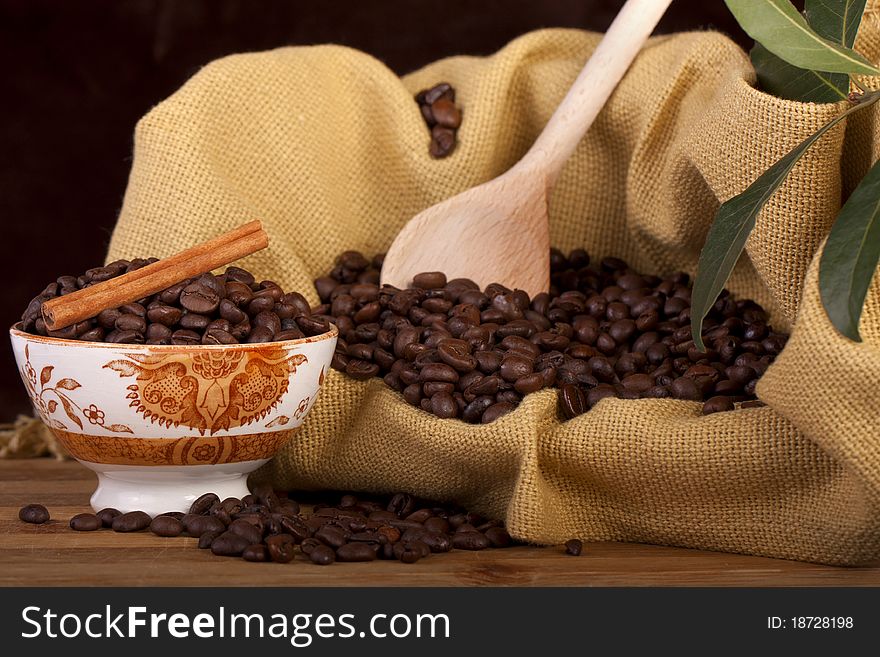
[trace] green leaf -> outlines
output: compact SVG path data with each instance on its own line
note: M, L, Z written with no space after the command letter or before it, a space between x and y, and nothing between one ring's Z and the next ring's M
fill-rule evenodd
M836 102L846 98L849 91L849 75L843 74L818 72L799 68L791 65L770 52L757 42L749 54L757 74L760 87L766 92L780 98L803 102L826 103Z
M854 341L861 342L858 328L864 302L869 287L880 260L880 162L876 162L851 195L841 210L829 235L820 261L819 288L822 302L833 325L844 335Z
M864 95L858 103L830 121L780 159L756 179L745 191L722 204L710 229L699 260L697 273L692 293L691 318L692 335L696 348L705 351L701 336L702 321L716 300L735 265L755 224L758 213L775 192L807 149L829 130L849 115L876 102L880 97L880 92L869 92Z
M850 49L822 37L810 28L805 19L788 0L724 0L742 28L756 41L761 43L771 52L787 62L799 68L837 73L879 75L880 71L861 55Z
M781 98L804 102L827 103L845 99L849 92L849 76L845 74L820 72L795 67L770 52L761 43L756 43L750 54L761 88L765 91ZM866 0L807 0L805 15L807 23L820 36L846 47L853 47L861 20Z
M810 27L820 36L849 48L853 47L867 0L805 0L805 18Z

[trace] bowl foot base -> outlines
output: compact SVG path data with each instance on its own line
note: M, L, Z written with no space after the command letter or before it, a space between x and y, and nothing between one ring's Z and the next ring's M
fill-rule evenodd
M151 466L147 467L131 466L112 466L82 462L98 475L98 486L90 500L92 508L96 511L109 507L115 508L124 513L135 510L144 511L153 516L166 512L187 512L194 500L204 493L213 492L221 499L232 497L240 498L248 494L247 480L248 474L267 461L260 461L212 466Z

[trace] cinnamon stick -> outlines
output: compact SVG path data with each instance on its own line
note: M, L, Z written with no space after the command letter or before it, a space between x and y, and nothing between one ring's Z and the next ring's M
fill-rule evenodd
M94 316L103 310L139 300L168 288L178 282L224 266L267 247L268 237L259 221L253 221L208 241L136 270L43 303L41 311L48 330L57 330Z

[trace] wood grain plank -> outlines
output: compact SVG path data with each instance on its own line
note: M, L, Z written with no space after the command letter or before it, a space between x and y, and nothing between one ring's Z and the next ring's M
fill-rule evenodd
M443 555L434 555L413 565L382 561L318 567L298 559L290 564L251 564L238 559L214 557L209 551L197 549L195 538L159 538L149 533L119 534L108 531L77 533L67 528L67 519L73 514L88 510L88 499L95 484L94 474L76 463L37 459L17 461L0 461L0 586L172 586L486 586L880 586L880 565L864 568L838 568L799 562L650 545L604 542L587 544L581 557L566 556L560 547L520 547L479 552L454 551ZM19 506L32 502L46 503L54 519L43 526L28 525L17 520Z

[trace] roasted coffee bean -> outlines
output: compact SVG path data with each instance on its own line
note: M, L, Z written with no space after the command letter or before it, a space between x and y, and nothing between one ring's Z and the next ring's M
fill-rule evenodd
M454 398L449 392L440 392L433 395L430 399L430 411L439 418L453 418L458 416L459 410Z
M511 536L509 534L503 527L499 526L487 528L484 534L494 548L501 548L508 547L512 542Z
M417 539L406 541L402 539L399 544L404 546L404 551L410 550L418 552L419 558L425 558L431 555L431 549L424 541Z
M262 530L244 518L240 518L235 520L228 526L227 530L245 538L250 544L262 542Z
M513 403L508 402L499 402L489 406L483 414L481 420L484 424L492 422L496 420L500 417L514 410L515 407Z
M484 395L474 398L473 401L466 405L461 414L462 419L468 422L475 423L479 423L484 413L488 408L496 403L494 396Z
M446 533L433 532L425 531L418 540L427 545L431 552L436 553L441 553L450 551L453 546L452 540Z
M441 533L447 533L450 529L450 525L447 519L440 517L430 517L425 520L423 525L426 530L430 532Z
M429 106L431 110L431 115L436 123L451 129L457 129L461 123L461 112L454 104L451 100L441 97Z
M735 407L733 402L730 397L720 396L714 396L703 403L702 415L706 415L718 412L734 410Z
M558 397L560 409L562 414L565 419L570 419L588 411L586 396L579 386L575 384L567 384L562 386Z
M456 532L452 537L452 545L455 549L468 550L481 550L491 546L491 541L483 534L476 531L465 531L463 532Z
M288 563L294 559L295 553L295 543L292 537L286 534L280 534L267 537L266 544L268 551L268 555L271 561L279 563Z
M392 549L393 555L403 563L411 564L415 563L422 558L422 552L418 547L401 543L395 543Z
M697 401L702 400L702 394L698 385L693 379L682 377L674 380L669 386L672 395L678 399Z
M445 287L447 283L447 277L441 272L427 272L415 275L412 281L413 287L424 289L439 289Z
M111 526L114 531L119 532L127 532L142 531L150 526L152 519L149 515L141 511L133 511L121 514L114 519Z
M202 343L206 345L215 345L234 344L238 342L236 338L228 332L220 329L208 329L203 336Z
M106 508L99 510L96 514L101 521L103 527L108 528L112 527L113 520L118 516L122 515L120 511L114 508Z
M38 504L30 504L21 508L18 515L19 519L24 522L34 524L42 524L48 521L50 517L49 513L45 506Z
M69 524L70 528L76 531L94 531L100 529L103 524L100 518L96 515L89 513L82 513L74 516L70 519Z
M469 344L465 341L450 338L442 340L438 345L437 350L438 357L446 364L461 373L473 371L477 366L477 360L470 354L471 349Z
M532 373L533 368L532 364L528 358L512 353L508 353L502 360L499 372L504 381L513 382Z
M183 526L188 534L195 537L200 537L203 533L210 532L222 532L226 530L226 525L219 517L188 514L182 520Z
M189 510L189 514L202 515L208 513L213 505L220 502L219 497L214 493L205 493L196 499L192 504Z
M581 555L583 546L582 542L578 539L571 539L566 541L564 546L566 554L573 556L577 556Z
M380 370L379 365L363 360L354 359L349 361L345 368L345 371L347 375L357 380L367 380L379 374Z
M346 543L347 538L346 537L345 531L338 527L330 525L325 525L315 532L314 537L326 545L334 548L338 548Z
M225 531L214 538L211 544L210 548L213 554L220 556L240 556L251 544L247 539L235 533L229 531Z
M154 518L150 525L150 530L156 535L164 537L174 537L180 535L183 531L183 523L179 520L171 516L161 515Z
M429 152L432 157L440 159L447 156L454 150L455 144L455 131L440 125L435 125L431 131L431 141L429 145Z
M144 338L143 334L133 330L113 330L105 336L106 341L110 343L125 344L141 344L144 342ZM73 339L71 336L66 339Z
M336 559L336 554L333 549L328 546L321 544L319 544L312 549L307 553L312 563L319 565L331 565Z
M336 550L336 560L342 562L355 562L372 561L377 558L377 553L369 543L361 542L354 542L340 545Z
M145 336L148 344L169 344L173 333L172 329L162 324L157 323L153 323L148 326ZM93 329L96 330L103 330L101 329Z
M201 534L198 538L198 549L206 549L210 548L213 542L222 532L218 531L210 531Z
M419 380L423 382L436 382L457 383L459 379L459 374L451 367L444 363L427 363L421 370L419 374Z
M401 518L412 513L415 509L416 500L410 495L405 493L398 493L391 498L386 508L388 512L396 514L398 518Z
M587 393L586 398L588 407L592 408L598 404L602 399L618 396L613 386L606 384L600 384L593 388Z
M251 332L247 338L247 343L252 344L271 342L274 336L272 332L269 328L258 326L252 328Z
M120 331L133 331L137 333L145 333L147 325L146 321L143 317L132 314L122 314L116 319L115 328Z
M171 337L171 343L175 345L191 345L198 344L202 341L200 335L194 331L183 329L175 330Z
M303 553L308 555L314 548L320 546L325 545L317 539L312 537L309 537L302 541L301 545L301 549Z
M621 380L622 384L627 390L638 393L643 393L654 386L654 377L647 374L634 373L628 375Z
M246 547L243 551L241 556L244 560L252 562L265 562L270 560L270 552L266 545L260 544L253 544Z
M180 304L187 310L193 313L204 314L212 313L218 308L220 300L220 295L201 281L197 281L184 288L180 296Z
M544 385L544 376L540 373L534 373L521 377L514 382L514 389L519 393L523 395L540 390Z

